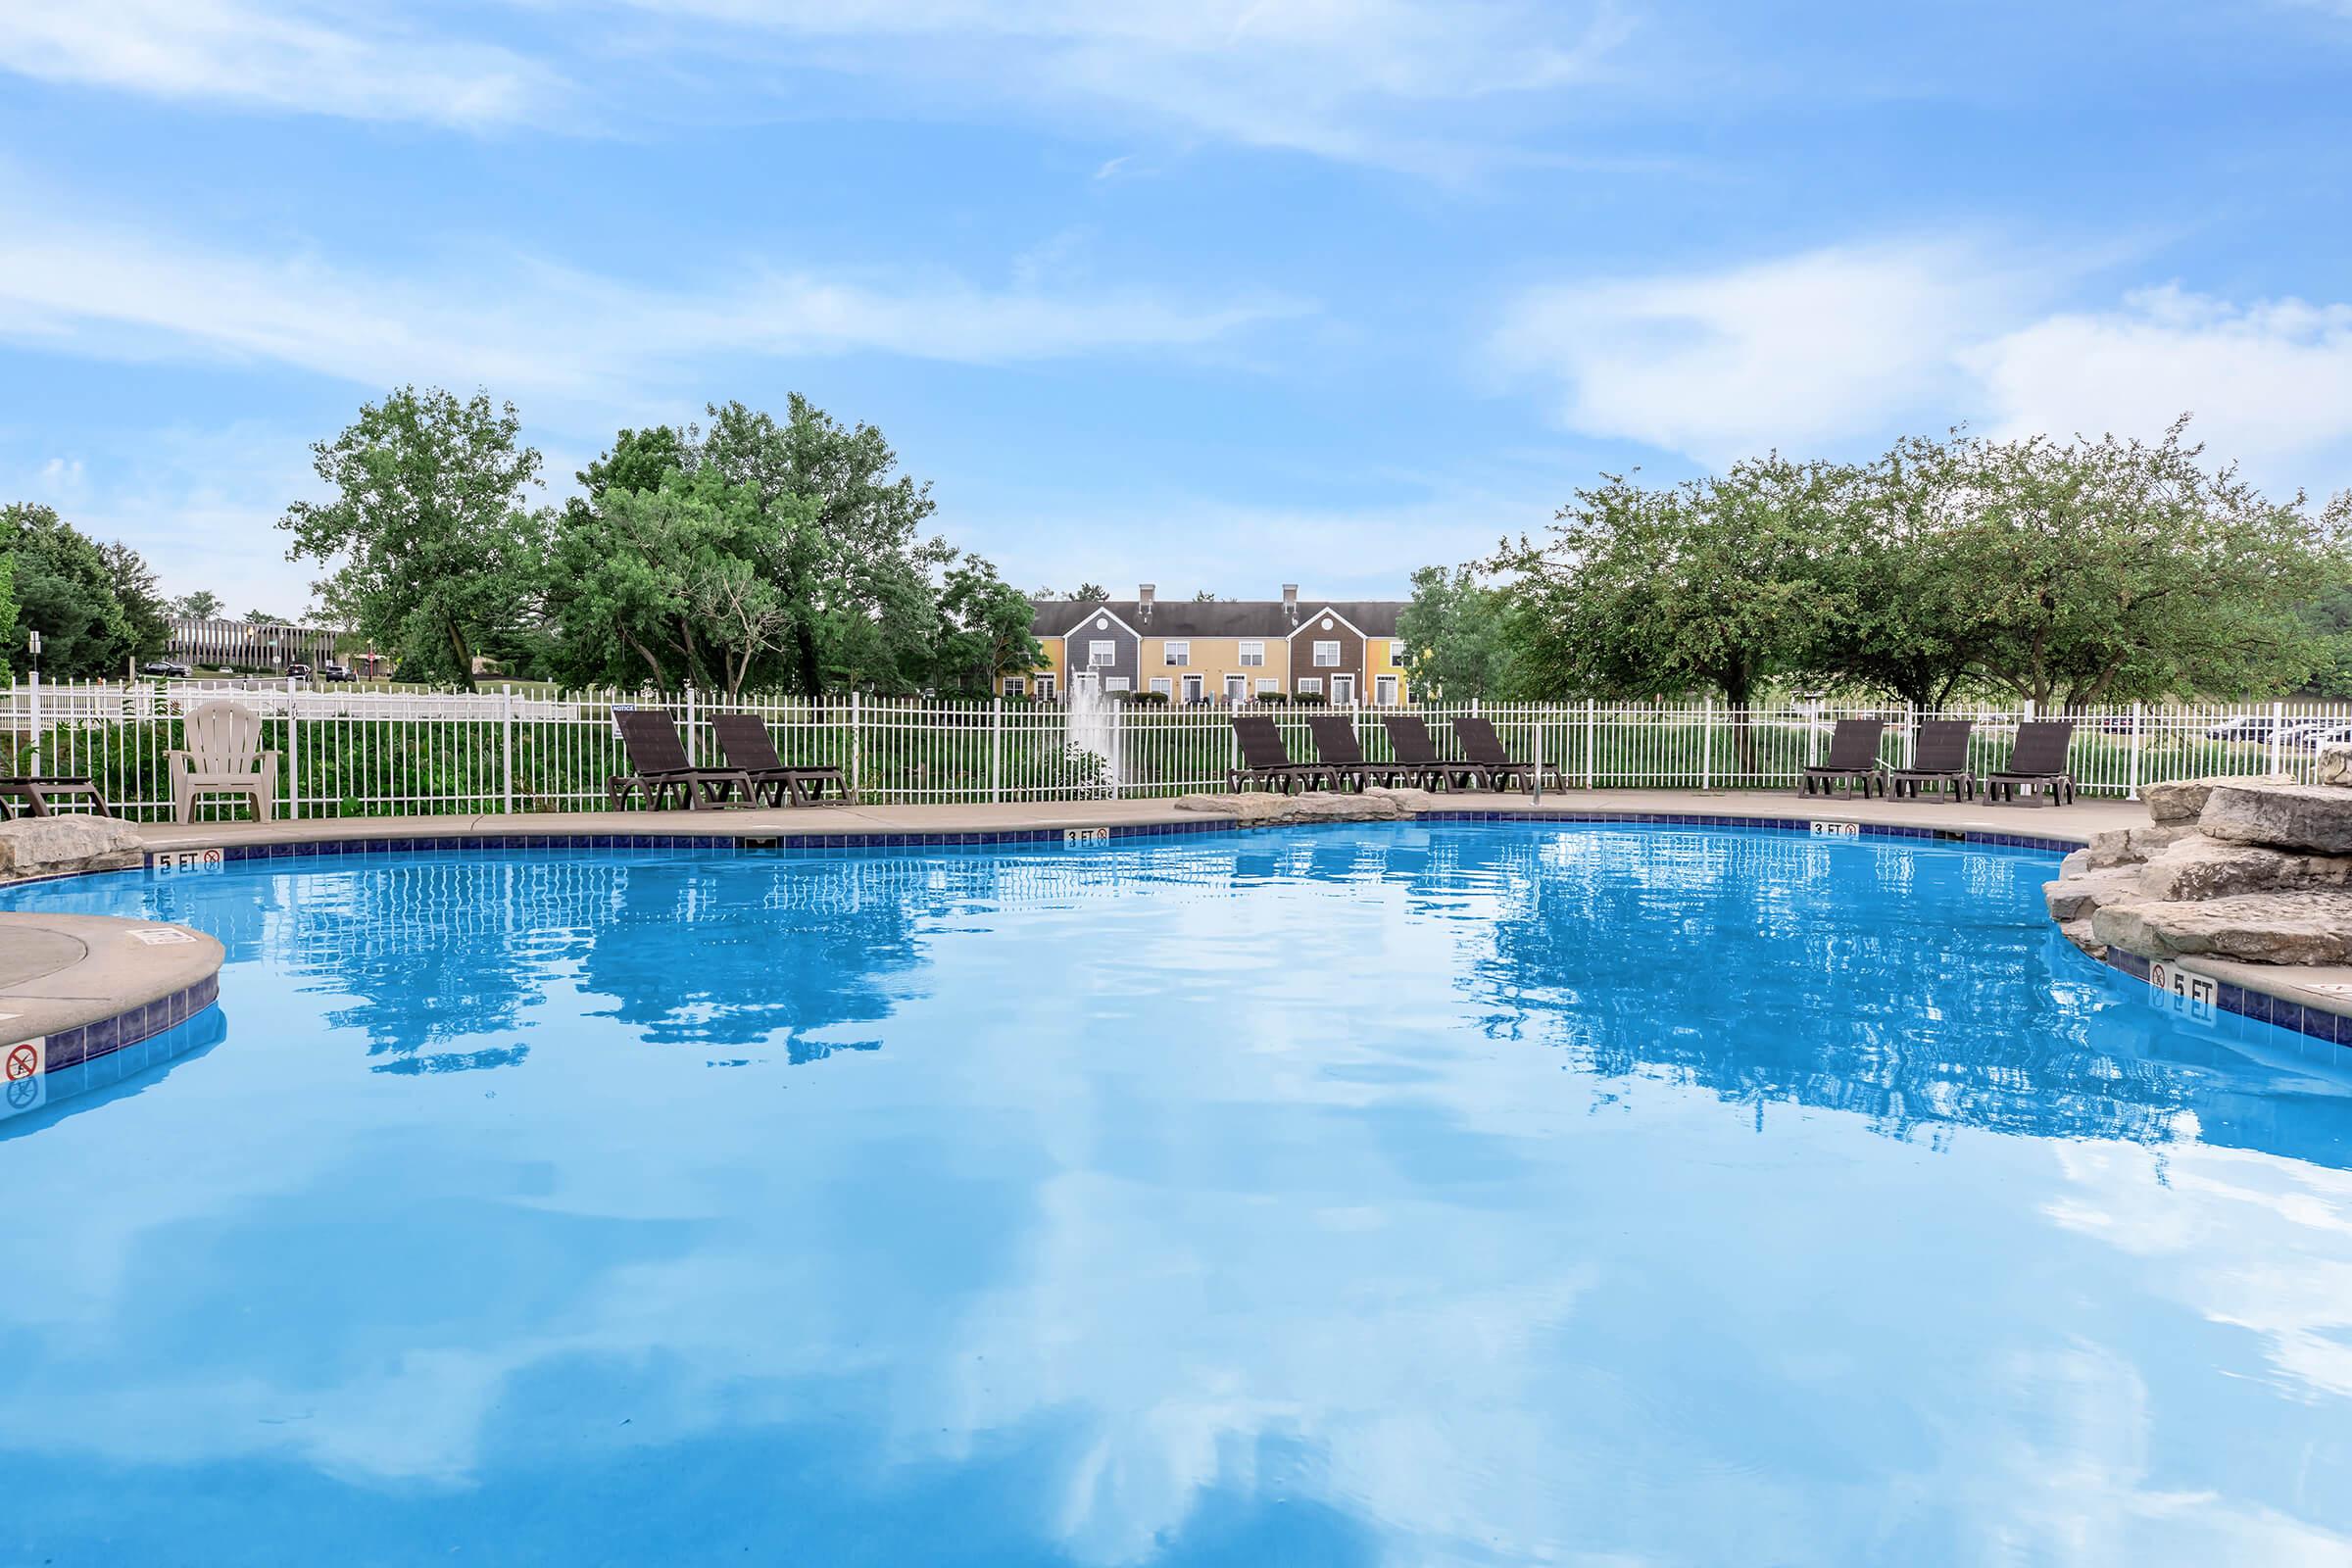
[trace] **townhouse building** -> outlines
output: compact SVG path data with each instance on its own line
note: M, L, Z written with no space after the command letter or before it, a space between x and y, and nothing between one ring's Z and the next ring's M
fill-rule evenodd
M1157 601L1153 585L1144 584L1130 601L1034 600L1032 629L1046 656L1038 669L999 677L1000 694L1052 699L1086 683L1107 694L1160 692L1172 703L1241 705L1271 696L1316 699L1335 705L1397 706L1410 700L1396 624L1405 601L1302 601L1296 585L1285 584L1279 601Z

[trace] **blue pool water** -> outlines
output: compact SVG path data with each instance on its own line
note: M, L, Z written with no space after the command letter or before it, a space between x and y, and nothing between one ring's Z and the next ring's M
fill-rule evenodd
M2239 1020L2189 1023L2055 941L2038 909L2046 857L1781 835L1468 825L1218 836L1104 850L858 858L601 854L289 860L156 882L132 874L24 888L0 903L187 921L226 943L220 1025L167 1066L0 1124L0 1562L67 1565L501 1564L2347 1563L2352 1545L2352 1054Z

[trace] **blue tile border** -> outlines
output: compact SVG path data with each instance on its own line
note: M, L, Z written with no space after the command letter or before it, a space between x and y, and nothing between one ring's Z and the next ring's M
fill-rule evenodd
M136 1072L149 1064L133 1049L195 1019L219 1001L219 974L213 973L185 988L106 1017L41 1036L41 1077L48 1081L47 1104L92 1086L90 1069L103 1060L122 1065L123 1072ZM0 1038L0 1047L22 1043ZM82 1070L72 1078L62 1076L74 1069Z

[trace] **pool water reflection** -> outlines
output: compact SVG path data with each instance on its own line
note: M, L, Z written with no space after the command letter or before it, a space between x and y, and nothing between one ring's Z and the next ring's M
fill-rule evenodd
M822 859L651 853L271 862L168 881L119 875L17 890L7 904L183 921L222 939L224 1039L169 1070L1 1124L0 1444L18 1506L0 1518L0 1559L74 1563L1355 1563L2352 1561L2352 1076L2335 1049L2239 1020L2186 1024L2051 937L2037 907L2047 858L1923 846L1636 829L1382 825L1063 853Z

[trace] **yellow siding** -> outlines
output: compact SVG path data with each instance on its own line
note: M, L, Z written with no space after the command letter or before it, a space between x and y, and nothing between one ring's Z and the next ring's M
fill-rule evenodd
M1366 702L1372 701L1377 691L1379 677L1393 674L1396 680L1396 700L1399 704L1409 702L1409 684L1398 657L1401 649L1400 639L1392 638L1366 638L1367 676L1370 689L1366 695Z
M1270 635L1258 638L1172 638L1153 636L1143 637L1139 688L1150 692L1155 679L1167 679L1171 701L1183 700L1183 677L1194 673L1202 677L1204 696L1215 699L1223 696L1227 676L1239 676L1247 680L1246 692L1254 698L1260 678L1278 681L1277 690L1288 691L1288 644L1282 637ZM1251 640L1261 644L1264 663L1245 666L1241 662L1241 643ZM1169 642L1189 643L1189 661L1180 667L1165 662Z
M1000 677L998 688L1001 695L1004 690L1006 679L1023 679L1025 695L1036 695L1036 677L1041 674L1053 675L1057 692L1065 689L1063 666L1064 662L1064 639L1057 636L1038 638L1046 662L1026 676Z

